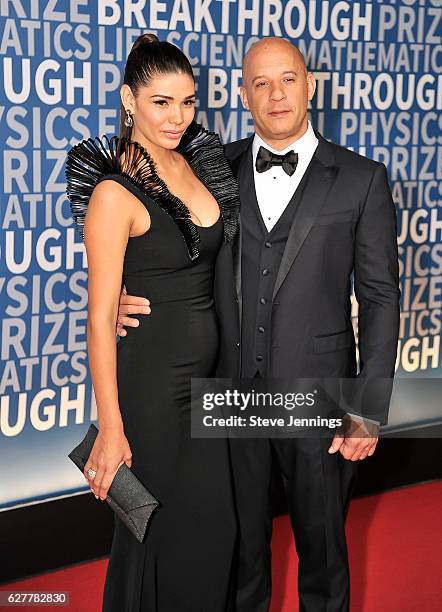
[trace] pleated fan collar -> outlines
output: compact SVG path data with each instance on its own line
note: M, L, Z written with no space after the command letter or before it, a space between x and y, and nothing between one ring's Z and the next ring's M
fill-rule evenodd
M153 159L140 143L117 136L110 137L105 136L85 139L68 151L66 166L66 191L76 226L84 240L84 222L88 204L94 188L103 177L113 174L122 175L158 204L164 212L170 215L177 225L185 241L190 258L194 261L199 255L198 247L200 239L197 227L192 220L187 206L176 196L171 193L166 184L158 175ZM227 243L233 239L237 227L239 211L239 194L238 187L223 152L223 148L218 135L209 131L194 121L189 126L183 136L177 149L185 158L197 176L213 195L219 204L224 227L224 239Z

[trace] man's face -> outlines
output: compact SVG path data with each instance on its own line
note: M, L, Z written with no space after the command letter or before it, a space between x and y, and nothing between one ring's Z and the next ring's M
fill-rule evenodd
M277 145L282 149L287 145L286 141L293 141L303 134L307 128L307 109L308 101L312 99L315 91L315 81L312 74L308 74L302 57L293 46L284 41L273 39L259 43L256 47L251 49L245 59L243 69L243 85L240 92L244 106L251 111L256 131L262 138Z

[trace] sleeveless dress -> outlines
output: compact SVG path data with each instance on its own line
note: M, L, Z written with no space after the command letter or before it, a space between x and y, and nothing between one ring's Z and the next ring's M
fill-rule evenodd
M232 609L236 529L228 441L221 439L198 439L190 437L190 378L213 376L218 350L218 330L213 298L213 281L215 260L222 242L232 240L236 229L239 206L237 186L225 159L219 138L193 122L185 132L178 148L196 174L214 196L220 206L220 217L211 227L196 227L185 204L171 193L156 173L153 161L140 144L120 137L87 139L69 151L66 167L67 191L76 224L82 235L87 204L96 184L107 179L119 182L144 204L151 216L151 227L144 235L129 238L124 260L123 280L129 294L147 297L151 303L151 315L138 315L138 328L127 328L127 336L119 339L117 346L117 372L119 403L125 431L132 453L132 470L159 501L160 505L151 518L144 541L140 544L115 514L114 532L104 590L102 611L107 612L223 612Z

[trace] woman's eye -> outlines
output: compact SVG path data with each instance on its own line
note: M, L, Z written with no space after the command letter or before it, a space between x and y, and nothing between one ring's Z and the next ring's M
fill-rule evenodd
M185 105L190 106L194 105L195 104L195 100L187 100L186 102L185 100Z
M167 105L167 101L165 100L157 100L153 102L155 103L153 104L156 104L160 106L162 106Z

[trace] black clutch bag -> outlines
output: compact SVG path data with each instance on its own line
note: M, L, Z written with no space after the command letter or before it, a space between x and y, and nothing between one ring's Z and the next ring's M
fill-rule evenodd
M147 490L127 465L123 463L119 468L108 490L106 501L121 520L135 536L139 542L143 540L150 517L159 504L158 500ZM97 426L91 424L84 439L67 455L83 473L98 432Z

